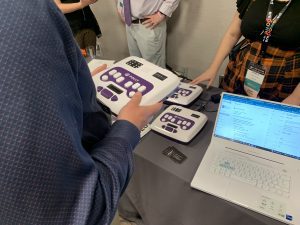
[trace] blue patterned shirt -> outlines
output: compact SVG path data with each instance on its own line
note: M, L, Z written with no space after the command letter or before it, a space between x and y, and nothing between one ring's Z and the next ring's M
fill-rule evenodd
M125 188L132 173L132 152L139 139L139 131L135 126L126 121L118 121L111 126L105 114L97 102L95 96L95 89L87 66L75 42L67 22L52 0L2 0L0 10L0 69L1 73L0 94L0 225L7 225L41 225L94 224L109 225L115 213L118 200Z

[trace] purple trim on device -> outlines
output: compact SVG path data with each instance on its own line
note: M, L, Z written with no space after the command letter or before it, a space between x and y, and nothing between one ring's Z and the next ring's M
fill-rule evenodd
M180 88L176 91L177 92L173 94L170 98L176 98L177 100L178 96L178 95L185 96L183 97L189 96L192 92L192 91L187 89L181 88Z
M162 125L162 128L170 132L177 133L178 130L174 127L171 125L173 124L179 127L183 130L187 130L191 129L194 125L195 123L194 121L172 113L166 113L161 116L160 121L164 123L169 123L166 125Z
M130 99L129 93L132 91L136 92L138 91L140 87L145 87L147 88L143 91L142 92L143 95L145 95L151 91L154 87L155 86L151 83L138 76L123 68L119 67L115 67L113 68L112 68L105 73L100 76L100 79L104 82L109 82L109 81L113 82L116 87L121 87L125 89L126 89L126 94ZM123 75L117 78L124 77L124 80L119 83L116 82L116 78L113 76L115 73L113 75L109 75L109 72L113 70L115 70ZM127 83L131 81L133 84L128 87L125 87L126 82ZM137 83L141 84L140 85L140 86L134 89L135 88L131 88ZM108 76L108 80L105 81L101 79L104 76Z

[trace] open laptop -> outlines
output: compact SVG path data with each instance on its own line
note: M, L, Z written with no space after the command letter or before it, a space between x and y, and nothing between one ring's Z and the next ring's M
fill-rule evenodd
M300 224L300 107L287 105L279 103L226 93L223 93L212 137L211 142L199 167L191 183L192 187L245 207L283 222L290 224Z

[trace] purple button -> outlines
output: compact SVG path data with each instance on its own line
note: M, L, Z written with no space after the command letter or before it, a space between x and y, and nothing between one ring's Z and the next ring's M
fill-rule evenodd
M97 88L97 92L99 92L104 88L102 86L98 86Z
M173 130L173 128L169 127L167 127L164 129L170 132L174 131Z
M174 128L173 133L177 133L177 130L175 129Z
M110 99L113 95L113 93L107 89L103 89L105 90L102 90L101 95L108 99Z
M111 101L115 102L116 100L117 102L118 98L115 94L111 99Z

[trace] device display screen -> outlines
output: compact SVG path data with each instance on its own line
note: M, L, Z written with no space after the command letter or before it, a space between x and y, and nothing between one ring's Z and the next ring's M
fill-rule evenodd
M173 127L171 128L177 129L178 127L169 123L168 122L168 126Z
M194 114L190 115L195 118L199 118L201 116Z
M257 99L247 98L240 96L235 96L224 94L221 105L215 130L215 136L220 137L240 143L252 146L279 154L291 157L296 159L300 159L299 141L300 133L300 108L279 104L274 102L264 101Z
M153 75L153 76L158 79L162 81L166 79L168 77L158 72Z
M111 84L108 86L107 86L109 89L118 94L120 94L124 92L120 89Z

